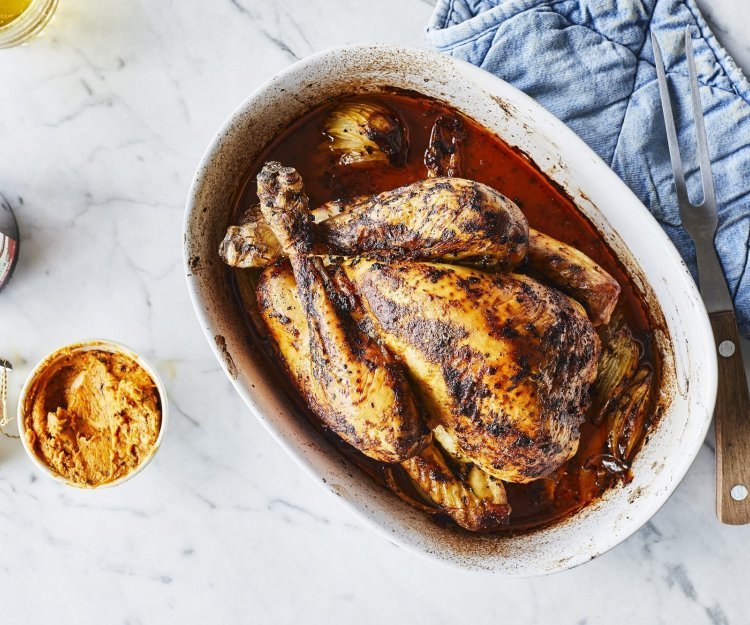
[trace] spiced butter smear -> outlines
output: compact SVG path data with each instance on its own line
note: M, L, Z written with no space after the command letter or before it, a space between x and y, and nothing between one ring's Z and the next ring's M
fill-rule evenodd
M83 487L95 487L122 478L135 470L153 452L161 427L161 408L158 390L152 378L136 361L124 354L100 350L74 349L57 353L36 379L26 397L24 426L27 443L38 458L56 473L72 484Z

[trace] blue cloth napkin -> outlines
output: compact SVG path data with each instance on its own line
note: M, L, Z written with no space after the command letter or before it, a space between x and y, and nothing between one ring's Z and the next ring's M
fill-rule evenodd
M684 44L684 27L692 26L694 48L719 208L719 226L716 243L735 306L742 334L750 336L750 272L748 268L748 247L750 243L750 85L712 33L692 0L439 0L427 30L428 41L437 49L477 65L518 87L565 122L627 183L668 233L696 279L695 251L691 239L682 228L675 193L649 32L657 34L672 88L673 102L690 197L696 204L702 196L695 146Z

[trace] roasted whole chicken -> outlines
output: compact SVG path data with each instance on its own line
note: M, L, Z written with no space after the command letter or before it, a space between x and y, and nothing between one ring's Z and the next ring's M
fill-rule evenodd
M591 474L626 470L646 426L653 371L642 359L643 347L615 311L621 289L617 281L583 252L530 227L518 205L488 185L460 177L471 156L463 151L477 136L458 115L440 114L434 119L423 161L425 179L378 194L350 197L311 207L299 172L274 161L266 162L257 177L258 205L251 206L227 232L218 253L229 266L260 270L251 284L264 332L294 385L321 423L355 449L381 464L387 486L410 504L430 513L448 515L457 525L472 531L494 530L509 522L511 512L506 485L530 490L523 503L537 496L554 497L559 484L563 501L573 478L583 490ZM414 162L406 121L383 100L355 96L332 107L317 129L321 150L330 154L330 165L323 176L404 169ZM607 433L607 453L584 447L585 457L566 475L581 441L581 427L586 415Z
M580 426L589 402L589 390L596 377L601 345L593 324L607 322L620 288L604 270L575 249L530 229L524 216L515 204L487 185L459 178L434 177L375 196L335 202L310 210L301 177L294 169L269 161L257 177L260 206L249 210L239 225L230 227L219 253L235 267L264 267L256 288L258 307L273 343L290 376L312 410L330 430L369 457L399 467L408 474L418 495L445 510L459 525L472 530L492 529L510 515L503 482L525 483L550 475L577 452ZM514 271L523 261L559 288Z

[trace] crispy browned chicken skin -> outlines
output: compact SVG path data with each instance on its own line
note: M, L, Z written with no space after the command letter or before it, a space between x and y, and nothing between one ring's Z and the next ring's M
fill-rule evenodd
M441 260L476 264L508 270L517 266L527 253L528 225L524 216L515 204L487 185L458 178L433 178L369 197L327 203L314 211L318 244L314 252L347 255L369 253L420 260ZM221 256L230 265L241 268L262 267L283 255L281 247L257 210L251 208L238 226L230 227L220 249Z
M235 236L251 235L247 266L286 256L290 262L275 264L263 271L256 290L259 308L273 342L297 387L324 423L364 453L384 462L398 462L416 487L464 527L474 530L492 528L505 521L510 511L501 481L527 482L551 473L574 454L599 354L599 340L581 306L558 291L521 274L490 274L468 267L420 262L421 258L473 263L507 269L517 266L525 255L528 230L525 219L514 205L488 187L470 181L437 178L381 195L321 206L313 225L300 177L293 169L269 162L258 177L260 211ZM566 271L557 271L572 292L585 293L586 260L567 252L548 237L538 245L549 255L569 261ZM450 441L450 449L430 440L424 417ZM224 248L239 250L228 235ZM419 397L425 414L419 412L413 393ZM359 257L369 251L377 257Z
M620 292L619 284L594 261L573 247L528 227L527 221L515 204L485 185L458 178L432 178L372 197L328 202L312 212L317 226L313 252L349 255L374 254L414 259L470 264L490 269L513 270L523 260L562 290L583 304L594 326L608 323ZM257 207L252 207L236 226L230 226L220 248L220 255L229 265L240 268L264 267L284 255L279 243Z
M357 320L402 360L434 426L440 423L454 436L463 455L496 478L523 483L551 473L575 453L587 403L588 388L595 378L599 353L599 339L580 305L566 296L523 275L487 274L474 269L440 264L394 261L386 263L354 258L341 264L341 271L359 296L366 317Z
M510 509L502 482L493 478L463 458L458 471L446 463L442 448L434 441L416 455L402 462L401 467L414 485L461 526L472 531L493 529L507 522ZM327 403L314 379L313 362L310 351L310 340L306 318L298 295L293 270L287 261L265 268L261 275L256 290L259 309L268 329L269 336L296 387L316 414L325 414ZM440 441L451 443L448 451L454 459L459 455L447 432L442 431Z
M429 442L429 431L418 409L401 367L384 347L360 330L353 321L349 311L341 305L342 298L331 281L321 259L310 255L312 240L308 206L301 179L296 171L273 162L266 164L258 177L258 192L264 217L289 257L296 285L296 290L307 327L309 356L311 371L299 386L318 415L332 430L368 456L384 462L397 462L413 456ZM260 288L259 302L267 298ZM297 354L282 354L288 359ZM283 307L275 312L286 314Z

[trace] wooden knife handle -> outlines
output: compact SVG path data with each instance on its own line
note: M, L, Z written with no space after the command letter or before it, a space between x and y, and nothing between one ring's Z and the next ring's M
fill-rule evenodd
M718 391L715 408L717 503L717 515L720 521L727 524L737 525L750 523L750 400L741 351L738 329L733 311L724 311L710 314L717 352L718 366Z

